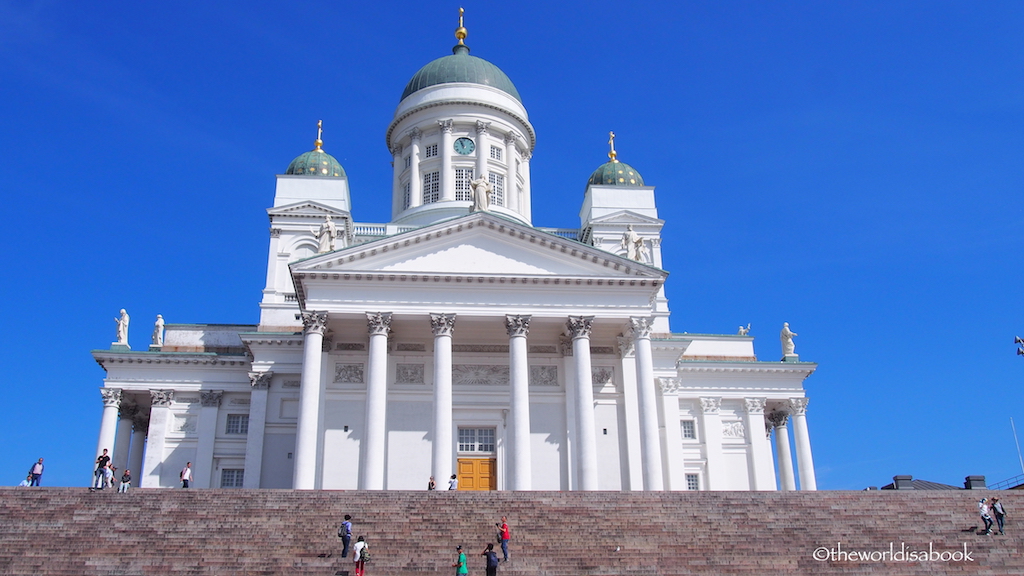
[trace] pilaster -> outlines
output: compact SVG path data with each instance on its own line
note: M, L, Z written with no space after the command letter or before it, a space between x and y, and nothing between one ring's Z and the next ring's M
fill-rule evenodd
M243 487L249 489L260 488L262 473L262 459L264 443L269 389L273 375L272 371L248 373L251 387L249 411L249 419L246 446L243 482Z

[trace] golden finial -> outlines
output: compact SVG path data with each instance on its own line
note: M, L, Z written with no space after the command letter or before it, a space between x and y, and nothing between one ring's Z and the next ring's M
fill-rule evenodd
M318 120L317 127L318 125L318 133L317 138L315 141L315 151L322 151L322 143L323 145L322 136L322 120Z
M618 162L617 158L617 154L614 147L614 142L615 136L614 132L609 131L609 140L608 142L610 146L610 151L608 154L611 162Z
M455 36L458 40L458 45L464 45L464 39L467 37L468 33L467 29L464 26L464 10L461 6L459 9L459 26L455 32Z

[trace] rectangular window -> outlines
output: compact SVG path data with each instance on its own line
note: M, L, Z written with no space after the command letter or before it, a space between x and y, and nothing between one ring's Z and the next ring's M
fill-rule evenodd
M459 452L476 452L491 453L495 451L495 428L459 428Z
M242 488L244 479L244 469L223 469L221 475L221 479L220 488Z
M404 157L404 168L407 169L411 167L411 155Z
M424 204L438 202L440 198L439 175L438 171L423 174L423 200Z
M455 168L455 200L460 201L472 201L472 189L470 184L473 179L474 170L470 168Z
M700 489L699 476L698 474L687 474L685 475L687 490L693 491L697 491Z
M228 414L225 433L228 434L248 434L249 415L247 414Z
M424 158L436 157L438 152L438 144L432 144L425 147L424 152Z
M411 182L406 182L403 187L403 208L408 209L411 205Z
M490 146L490 158L501 162L503 152L501 148L497 146Z
M696 439L696 435L695 422L692 420L685 420L681 422L681 431L683 439Z
M491 173L493 174L489 174L488 179L492 187L490 201L492 205L501 206L505 206L504 187L504 183L505 179L503 175Z

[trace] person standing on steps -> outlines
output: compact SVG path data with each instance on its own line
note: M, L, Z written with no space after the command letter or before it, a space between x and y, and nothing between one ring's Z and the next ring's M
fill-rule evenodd
M427 489L430 491L436 490L436 484L433 476L430 476Z
M452 564L452 567L456 569L455 572L456 576L468 574L468 570L466 556L461 545L457 545L456 549L458 556L456 562Z
M103 449L101 455L96 458L96 466L94 474L94 481L91 489L103 489L105 482L105 473L104 471L110 461L110 457L108 455L108 449Z
M1004 519L1006 514L1002 504L998 497L993 497L991 500L991 511L994 516L1000 535L1004 535Z
M980 516L985 525L984 535L991 535L991 530L993 523L990 513L990 508L987 498L982 498L978 504Z
M344 520L339 527L338 531L338 535L342 540L343 544L342 557L347 559L352 533L352 524L350 515L344 515Z
M507 521L507 517L502 516L500 525L494 524L499 527L500 542L503 554L504 561L508 561L509 557L508 548L508 543L510 539L510 530Z
M458 488L458 481L457 476L456 474L452 474L449 480L449 490L457 490Z
M186 466L183 469L180 474L180 479L182 483L182 488L189 488L192 479L192 475L191 462L187 462Z
M485 549L481 554L486 557L486 576L496 576L497 568L499 564L497 554L493 551L494 545L493 543L488 543Z
M39 458L37 462L30 467L29 474L31 477L31 486L39 487L41 484L41 476L42 476L44 467L43 462L43 458Z
M355 565L355 576L363 576L365 569L365 562L369 555L368 552L368 547L363 536L359 536L353 550L353 558Z

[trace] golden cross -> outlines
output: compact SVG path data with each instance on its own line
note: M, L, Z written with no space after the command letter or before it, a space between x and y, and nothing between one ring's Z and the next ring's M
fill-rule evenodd
M615 162L617 154L614 147L614 142L615 136L614 132L610 131L609 134L609 140L608 142L610 146L609 158Z

